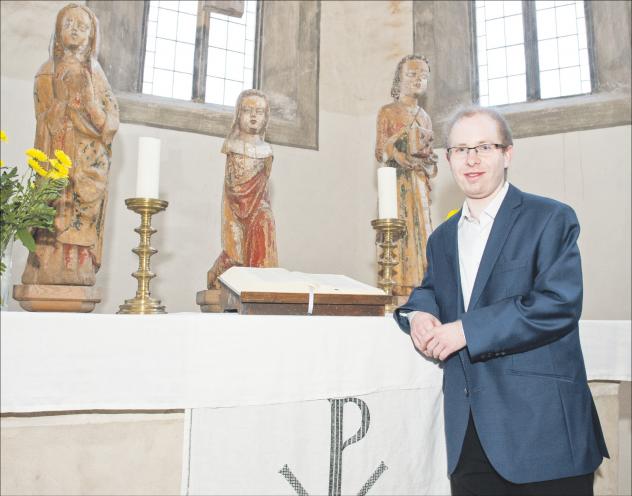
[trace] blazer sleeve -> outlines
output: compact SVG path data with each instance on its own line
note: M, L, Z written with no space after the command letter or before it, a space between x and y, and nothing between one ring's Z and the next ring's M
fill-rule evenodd
M435 282L433 268L434 264L432 254L433 236L431 236L428 241L426 252L427 260L427 269L422 282L420 286L414 289L406 303L394 311L393 316L401 329L406 333L410 333L410 324L406 314L413 311L421 311L429 313L439 318L439 308L436 301L435 292Z
M537 245L534 281L531 291L523 296L512 296L485 307L476 308L465 313L461 319L470 356L473 362L507 354L523 352L551 343L576 329L581 313L583 290L580 254L577 244L580 228L575 212L565 204L551 214L545 225Z

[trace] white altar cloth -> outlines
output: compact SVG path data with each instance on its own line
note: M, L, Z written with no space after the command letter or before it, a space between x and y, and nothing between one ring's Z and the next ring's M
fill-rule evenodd
M246 316L234 314L205 314L187 313L145 316L136 315L72 314L3 312L1 338L1 407L3 412L49 411L97 409L154 409L222 407L271 404L360 395L382 391L441 385L442 372L434 363L420 357L412 348L409 337L398 330L391 317Z
M407 335L399 331L392 317L247 316L233 314L209 314L187 313L145 316L133 315L2 312L0 338L0 404L2 412L56 411L102 409L157 409L221 407L272 404L363 395L384 391L415 389L440 386L443 374L438 366L415 352ZM589 379L630 380L630 321L581 321L580 332Z
M632 365L632 348L631 344L632 328L630 320L609 321L605 320L580 321L580 337L589 380L616 381L632 381L631 369Z
M445 495L450 493L445 447L441 385L432 388L386 391L349 398L230 408L208 408L187 410L186 425L190 428L185 436L181 494L185 496L230 495L349 495L364 494L368 496Z

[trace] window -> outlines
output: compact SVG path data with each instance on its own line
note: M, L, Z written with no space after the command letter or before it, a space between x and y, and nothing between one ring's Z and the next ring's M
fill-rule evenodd
M481 105L498 105L588 93L592 90L588 51L585 7L583 1L486 1L478 0L474 2L475 9L476 53L477 53L479 100Z
M247 26L244 34L244 61L249 50L249 41L254 41L253 86L265 92L270 100L270 120L266 138L272 143L318 150L318 111L320 20L321 1L279 2L256 1L254 10L241 0L201 0L197 1L196 31L203 36L196 36L190 99L186 100L143 93L144 61L149 33L149 1L132 1L116 2L100 0L86 0L86 5L94 11L99 20L102 39L99 60L119 102L121 122L160 127L221 137L225 137L230 131L234 115L232 108L207 101L206 84L211 13L232 17L237 10L244 13L247 25L249 15L255 14L255 38L251 40L251 32ZM171 10L179 17L182 13L194 16L194 11L181 2L171 2ZM168 41L185 44L192 41L178 34L176 23L176 35ZM219 20L226 21L227 53L230 19L217 16ZM244 86L248 85L248 68L244 62ZM200 6L207 8L207 15L199 15ZM179 72L189 74L189 66ZM221 101L229 102L225 93ZM158 21L156 17L156 29L158 33ZM173 73L176 68L174 57Z
M206 87L205 101L207 102L233 106L240 92L253 87L253 80L255 57L256 9L256 1L248 0L246 4L246 12L242 18L231 17L221 14L211 13L209 33Z
M547 98L591 92L591 84L586 29L585 12L583 2L539 1L536 4L536 16L539 62L539 77L541 98Z
M521 2L523 21L526 101L500 106L512 129L514 138L552 134L630 124L630 94L632 70L630 52L630 2L586 1L584 19L581 4L573 2L577 15L585 24L587 50L580 55L580 77L589 75L590 92L562 98L542 98L538 61L533 59L538 47L536 25L538 7L547 5L556 16L565 5L560 3ZM480 24L483 13L477 11L477 1L462 2L413 2L413 41L414 53L425 55L430 61L431 72L427 93L424 99L424 108L432 119L435 143L445 144L445 124L456 107L479 102L479 74L477 50L477 18ZM589 71L582 71L581 58L589 58ZM556 37L563 37L564 30L559 31L556 18ZM581 26L578 30L578 47L583 37ZM520 15L515 9L511 15ZM583 91L589 91L585 82ZM504 16L506 3L502 3Z
M214 6L212 2L185 0L175 1L151 0L149 4L142 89L142 93L165 97L233 106L240 92L254 86L255 51L257 26L257 0L247 0L242 11L223 13L227 11Z

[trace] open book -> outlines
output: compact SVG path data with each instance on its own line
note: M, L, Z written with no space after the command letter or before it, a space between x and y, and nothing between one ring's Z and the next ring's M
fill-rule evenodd
M339 294L362 295L384 295L383 290L357 281L344 275L328 274L313 274L291 271L281 268L232 267L223 273L219 278L221 282L238 295L244 292L294 293Z

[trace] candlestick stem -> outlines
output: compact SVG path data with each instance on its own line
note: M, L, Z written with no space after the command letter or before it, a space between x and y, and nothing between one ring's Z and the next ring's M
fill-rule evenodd
M390 219L375 219L371 223L376 232L376 242L382 251L381 255L378 259L379 270L378 273L378 287L384 290L386 294L392 296L394 283L393 278L395 271L394 269L399 263L396 252L397 242L406 232L405 220L392 218ZM385 309L387 313L391 312L396 308L392 301Z
M127 208L141 215L141 225L133 230L140 235L140 241L138 246L131 251L139 257L138 270L131 274L137 281L137 290L134 298L126 300L124 304L120 305L117 313L124 314L156 314L167 313L160 301L151 297L150 282L157 275L150 270L150 257L158 252L150 244L150 237L158 231L151 226L151 219L153 215L163 210L168 206L168 202L161 200L149 198L131 198L125 200Z

